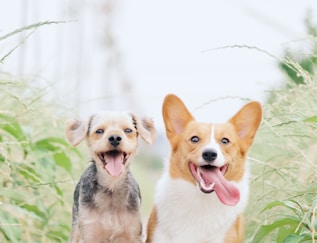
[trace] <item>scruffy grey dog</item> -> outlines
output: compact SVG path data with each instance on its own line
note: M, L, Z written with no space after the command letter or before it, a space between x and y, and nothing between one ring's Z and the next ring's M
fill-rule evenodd
M152 119L140 119L133 114L125 112L100 112L93 115L86 121L75 120L68 123L66 130L66 136L71 145L75 146L79 144L82 140L86 139L91 156L91 163L81 177L75 189L74 196L72 227L70 238L71 243L83 242L96 243L104 242L105 243L137 243L142 242L142 225L140 211L140 204L141 200L140 191L137 183L129 170L130 163L137 150L139 136L146 142L150 144L154 142L156 133Z

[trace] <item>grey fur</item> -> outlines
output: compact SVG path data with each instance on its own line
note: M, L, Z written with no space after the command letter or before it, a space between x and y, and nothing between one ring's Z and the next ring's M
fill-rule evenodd
M93 161L86 170L85 170L76 186L74 193L73 199L74 201L72 210L73 218L73 225L77 223L77 217L79 213L79 205L89 208L93 209L95 206L95 202L94 198L97 193L102 193L107 195L107 199L111 202L109 210L125 207L132 212L138 212L140 209L141 200L141 196L139 186L136 181L131 172L128 171L124 181L121 183L128 186L117 187L119 188L113 191L109 190L109 189L98 184L97 179L97 170L95 162Z
M138 243L142 242L142 220L140 212L141 198L139 186L130 171L129 166L137 150L138 140L139 135L146 142L150 144L154 142L156 132L152 119L140 119L133 114L121 112L100 112L91 116L86 122L79 120L74 120L68 123L66 130L66 136L71 145L75 146L79 144L82 140L86 139L90 150L92 159L91 163L84 172L76 186L73 198L74 201L72 211L73 212L72 227L70 238L71 243L97 242L120 243ZM119 137L118 143L113 144L111 139L115 136ZM114 169L114 160L116 160L116 168Z
M102 193L108 195L108 199L112 201L111 206L112 208L125 207L131 211L138 211L140 208L141 200L141 196L139 187L131 172L129 170L126 177L122 183L129 186L118 187L118 189L113 191L109 190L109 189L98 184L97 179L97 170L96 166L93 161L88 168L84 172L76 186L74 194L73 215L73 221L75 221L78 214L79 204L85 207L91 208L95 208L95 203L94 196L98 193ZM81 196L79 199L79 194Z

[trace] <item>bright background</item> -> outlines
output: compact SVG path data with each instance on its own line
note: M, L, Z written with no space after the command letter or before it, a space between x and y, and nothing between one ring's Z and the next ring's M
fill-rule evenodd
M248 207L245 212L246 226L246 242L259 243L265 236L268 242L310 242L316 238L317 224L317 153L317 78L316 5L315 0L305 1L250 1L187 1L69 0L11 0L0 2L0 186L0 242L67 242L70 230L74 187L90 159L85 142L74 150L65 140L65 123L67 119L79 116L84 118L98 110L131 110L143 116L153 117L158 129L158 138L153 146L142 146L132 165L133 173L140 185L143 198L142 213L145 223L152 207L156 181L162 172L163 162L168 160L169 150L161 115L161 105L166 94L175 93L181 98L198 119L210 122L224 121L234 114L247 100L259 100L264 106L264 118L249 155L252 175L250 179L251 193ZM279 69L281 64L285 65L283 71ZM294 73L284 74L291 69Z
M208 121L222 121L232 115L245 101L234 99L220 99L227 97L240 97L264 101L268 91L280 85L282 75L276 67L279 58L283 56L285 50L296 45L301 45L306 36L304 21L309 12L316 12L317 6L314 0L294 1L281 0L257 1L189 1L101 0L87 1L81 0L71 1L59 0L49 1L37 0L27 1L11 0L1 4L0 13L0 34L4 34L21 27L42 21L70 21L63 24L45 26L38 29L1 65L1 69L9 72L14 71L32 78L42 77L54 87L52 94L55 98L84 116L101 109L116 109L137 111L142 115L154 117L158 128L162 129L161 104L165 94L172 93L179 95L198 118ZM13 37L8 40L8 44L1 47L0 53L5 53L23 40ZM218 99L222 102L211 102L202 109L195 110L207 102ZM221 48L226 46L236 46L235 48ZM242 49L237 46L247 46ZM29 31L22 35L27 36Z

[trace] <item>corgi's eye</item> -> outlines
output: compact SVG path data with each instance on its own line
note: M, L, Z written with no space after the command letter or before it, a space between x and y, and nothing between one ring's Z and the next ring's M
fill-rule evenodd
M132 129L128 128L127 128L123 131L126 133L132 133Z
M96 129L96 134L100 134L104 133L104 130L102 129L98 129L97 131Z
M190 137L192 138L190 139L192 143L198 143L200 139L199 138L198 136L192 136L194 137Z
M229 139L224 137L224 138L221 139L221 143L224 144L229 144L230 142L230 140Z

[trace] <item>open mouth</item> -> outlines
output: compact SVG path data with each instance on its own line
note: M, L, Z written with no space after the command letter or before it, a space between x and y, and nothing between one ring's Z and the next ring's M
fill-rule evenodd
M102 162L104 167L108 173L112 176L117 176L121 174L123 172L124 168L125 165L129 157L129 154L126 153L118 150L112 150L110 151L98 153L98 156L99 158Z
M231 182L227 180L224 176L228 169L228 164L221 167L211 166L213 165L208 165L198 166L191 162L190 161L189 166L190 170L198 184L201 191L205 193L210 193L215 192L217 196L222 203L226 205L233 206L239 202L240 198L240 193L237 187Z

